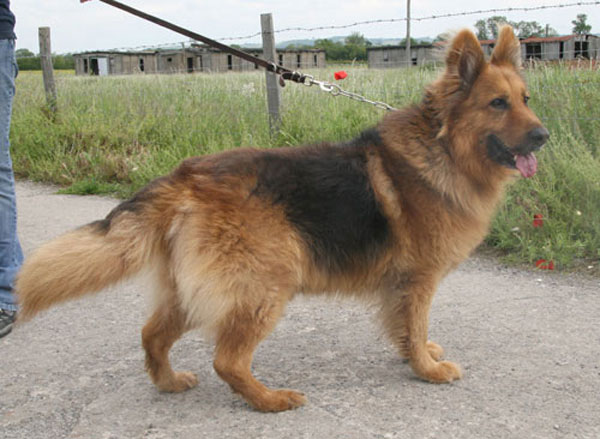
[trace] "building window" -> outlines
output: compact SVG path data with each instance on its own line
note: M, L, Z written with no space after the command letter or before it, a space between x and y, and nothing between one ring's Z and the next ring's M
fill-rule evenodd
M139 58L139 70L142 72L144 72L145 68L144 64L144 60L143 58Z
M301 54L297 54L297 68L300 68L301 66Z
M198 56L198 65L199 71L203 72L203 58L200 54L200 56Z
M528 43L530 44L526 44L526 58L529 59L542 59L542 50L541 43Z
M318 66L318 55L316 54L314 54L313 58L314 66Z
M559 59L563 59L564 57L564 43L562 40L559 45Z
M229 55L228 54L227 59L228 70L232 70L233 68L233 60L232 55Z
M86 58L84 59L83 60L83 70L84 74L87 74L89 69L88 64L88 59Z
M94 75L99 75L99 71L98 58L91 58L90 61L90 66L91 74Z
M187 57L187 72L189 73L193 73L194 71L194 61L193 57Z
M579 57L589 59L589 53L588 48L589 46L587 41L575 41L575 58Z
M278 61L280 66L283 66L283 54L279 54L278 57Z

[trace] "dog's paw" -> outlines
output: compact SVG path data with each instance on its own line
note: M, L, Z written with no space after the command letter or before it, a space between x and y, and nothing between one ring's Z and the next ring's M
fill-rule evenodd
M166 392L177 393L185 391L190 389L194 387L198 384L198 380L195 374L191 372L175 372L173 376L167 381L163 383L158 384L159 390Z
M463 376L460 368L457 364L447 361L442 361L433 364L432 366L423 371L419 371L418 375L429 382L436 383L448 383L459 379Z
M430 355L435 361L439 361L443 356L444 352L442 347L436 343L431 341L427 341L426 346L428 351Z
M303 393L291 390L281 389L283 390L273 390L252 401L248 400L251 405L258 410L266 412L278 412L298 408L306 403L306 398Z

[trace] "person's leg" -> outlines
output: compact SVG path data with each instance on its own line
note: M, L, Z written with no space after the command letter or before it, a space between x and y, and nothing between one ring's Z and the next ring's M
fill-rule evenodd
M12 102L15 90L14 82L17 72L14 49L14 40L0 40L0 309L7 311L16 311L16 300L12 292L14 279L23 261L23 255L17 235L17 222L15 184L9 147L9 137Z

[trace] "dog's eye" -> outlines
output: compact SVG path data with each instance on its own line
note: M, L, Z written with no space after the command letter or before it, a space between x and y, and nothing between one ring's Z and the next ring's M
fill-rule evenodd
M528 106L528 102L530 98L529 96L524 96L524 103L527 107Z
M496 98L490 102L490 106L494 108L495 109L504 110L508 108L508 103L506 99L502 98Z

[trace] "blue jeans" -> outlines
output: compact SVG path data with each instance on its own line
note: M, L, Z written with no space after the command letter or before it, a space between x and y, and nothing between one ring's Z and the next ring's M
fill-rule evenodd
M15 184L10 153L9 132L13 98L15 91L15 80L18 70L15 58L15 40L2 39L0 43L0 309L16 311L16 301L12 291L15 277L23 261L23 253L17 235L17 221Z

